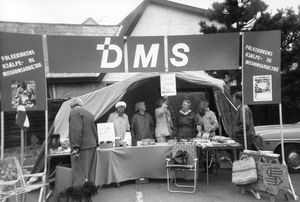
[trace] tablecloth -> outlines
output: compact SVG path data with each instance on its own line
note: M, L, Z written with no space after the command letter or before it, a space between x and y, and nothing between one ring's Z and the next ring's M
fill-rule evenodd
M166 178L165 157L171 153L171 146L166 143L156 143L156 145L142 146L130 146L122 148L97 149L97 162L95 178L95 184L101 186L107 184L120 182L142 178Z

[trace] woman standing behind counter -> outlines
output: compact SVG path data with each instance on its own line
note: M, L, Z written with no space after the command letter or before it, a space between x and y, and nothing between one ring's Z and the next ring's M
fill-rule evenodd
M195 116L194 112L191 111L191 101L187 99L184 99L182 103L182 108L179 112L177 116L176 127L176 132L177 138L178 140L183 139L190 139L194 138L196 134L195 131Z
M168 108L168 102L167 98L162 98L162 97L158 99L156 103L155 115L156 121L155 136L157 140L157 142L165 142L170 138L172 134L172 130L173 126L171 118L171 114Z

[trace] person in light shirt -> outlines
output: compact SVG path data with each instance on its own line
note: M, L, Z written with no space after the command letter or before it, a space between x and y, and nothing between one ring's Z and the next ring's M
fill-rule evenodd
M156 125L155 130L155 136L157 140L157 142L165 142L172 137L172 130L173 126L171 118L171 114L168 108L168 101L167 97L162 98L162 97L158 99L156 104L157 108L155 110Z
M219 126L215 113L209 109L209 105L208 100L204 99L200 101L199 106L199 111L196 115L195 117L196 121L196 128L198 132L198 133L197 137L200 137L204 134L202 133L207 133L209 134L209 138L211 138L215 136L215 131Z
M125 113L125 110L127 106L125 102L123 101L119 101L121 102L117 102L115 106L116 110L116 111L110 114L108 119L107 122L112 122L114 125L116 136L116 137L120 137L120 138L123 142L126 132L130 131L130 127L128 117Z

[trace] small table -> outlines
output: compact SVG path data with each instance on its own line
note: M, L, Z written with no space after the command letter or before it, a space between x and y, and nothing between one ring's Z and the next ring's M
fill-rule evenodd
M205 151L206 161L206 173L207 189L209 185L209 174L208 167L209 161L208 159L209 151L216 150L214 151L221 150L232 150L233 152L233 156L235 161L237 158L237 154L236 150L238 149L242 149L243 148L241 144L235 143L237 144L227 144L229 145L222 144L208 145L210 144L196 145L199 147L204 151Z
M117 183L129 180L133 180L141 178L153 178L162 179L166 178L165 157L171 153L171 146L166 143L156 143L155 145L143 146L132 146L122 147L103 149L97 149L97 160L95 178L95 184L101 186L107 184L113 183Z

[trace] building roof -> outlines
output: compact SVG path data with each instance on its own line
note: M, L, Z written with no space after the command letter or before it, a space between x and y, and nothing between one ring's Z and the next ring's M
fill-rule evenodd
M208 10L204 9L187 5L171 1L165 0L144 0L141 4L136 7L130 14L119 23L119 25L123 25L122 30L121 28L120 35L123 36L130 36L136 25L140 19L148 5L151 3L163 6L168 7L187 12L194 13L204 16L206 15L207 11Z
M89 18L85 20L82 24L85 25L100 25L91 17L89 17Z
M117 36L119 32L120 26L118 25L90 25L80 24L76 25L72 24L59 24L37 23L32 23L14 22L10 22L0 21L0 31L3 32L21 33L26 34L49 35L63 35L70 36L68 35L75 36Z

